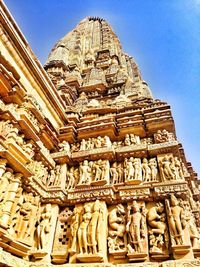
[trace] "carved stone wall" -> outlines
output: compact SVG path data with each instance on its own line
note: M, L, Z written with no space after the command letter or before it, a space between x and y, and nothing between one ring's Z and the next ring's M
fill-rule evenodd
M23 38L3 3L0 2L2 24L0 39L3 48L0 54L0 241L0 266L94 266L98 267L149 266L161 267L174 266L199 266L200 248L200 206L199 181L190 163L187 162L182 146L176 137L174 123L169 105L159 100L154 100L147 85L142 79L138 67L131 57L123 53L118 39L106 21L100 18L90 17L81 21L75 29L60 40L52 50L45 66L46 72L35 59L28 46L22 49ZM16 27L9 28L10 23Z

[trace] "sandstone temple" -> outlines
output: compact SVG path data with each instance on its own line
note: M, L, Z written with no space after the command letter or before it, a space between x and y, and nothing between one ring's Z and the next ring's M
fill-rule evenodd
M191 267L200 266L200 184L196 174L185 156L183 148L176 135L174 122L169 104L154 98L148 85L143 79L136 63L132 57L124 53L119 40L108 23L104 19L97 17L88 17L83 20L69 33L56 43L43 67L33 53L25 38L4 3L0 0L0 229L0 266L17 267L49 267L53 266L78 267Z

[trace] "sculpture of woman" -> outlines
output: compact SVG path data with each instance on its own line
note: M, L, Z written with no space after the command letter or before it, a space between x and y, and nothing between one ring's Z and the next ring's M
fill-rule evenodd
M86 144L87 144L85 139L82 139L80 146L80 151L85 150L86 150Z
M91 205L87 203L84 206L84 210L83 219L79 227L78 232L78 241L80 252L80 254L84 254L83 253L87 254L88 252L87 232L87 229L89 224L92 217L91 209Z
M158 171L157 166L157 162L155 158L151 158L150 160L149 158L149 166L151 170L151 181L157 181L157 177Z
M174 157L174 163L176 171L176 177L177 181L179 179L184 179L184 176L181 163L178 158L179 157Z
M117 170L117 164L115 161L112 165L112 167L110 169L110 174L112 178L112 184L117 184L118 182L118 175L119 177Z
M161 162L161 172L162 170L163 178L166 180L171 180L175 179L175 175L173 165L169 156L165 155Z
M67 173L68 180L68 184L66 188L68 190L69 190L75 187L75 175L74 174L75 170L73 165Z
M98 252L97 247L98 243L97 236L97 229L99 220L100 212L100 204L99 200L96 200L93 207L93 211L90 222L88 226L88 235L89 249L90 253L95 254Z
M151 181L151 170L149 166L148 161L146 158L144 158L142 164L143 179L146 183L147 182Z
M134 179L134 175L135 171L133 165L132 161L133 163L133 158L131 157L130 159L126 161L126 180L129 181Z
M47 235L50 231L51 225L51 219L52 215L51 210L51 204L47 204L44 208L44 209L40 216L39 223L36 230L37 250L43 250L46 246L48 241L47 239Z
M90 175L91 169L89 165L88 160L84 160L84 162L82 164L81 163L79 168L80 172L80 179L78 184L80 185L83 184L90 184L91 180L90 182L91 173Z
M102 163L102 169L101 180L104 180L108 182L106 183L109 183L110 177L110 164L108 160L104 160Z
M134 179L136 180L140 180L141 179L140 174L141 169L140 162L138 158L135 158L131 161L133 162L134 170Z
M100 159L94 163L93 167L95 174L95 181L100 181L102 177L102 160Z
M74 252L74 254L77 250L76 248L77 240L77 235L79 224L80 212L78 208L76 206L73 211L71 222L71 228L72 242L70 252Z

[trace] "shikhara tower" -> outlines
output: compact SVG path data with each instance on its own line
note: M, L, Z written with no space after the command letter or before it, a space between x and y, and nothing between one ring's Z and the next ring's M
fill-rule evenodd
M173 267L182 266L200 266L200 246L199 191L197 177L190 164L186 160L182 146L176 137L174 123L169 105L162 101L154 99L148 85L143 81L138 67L132 57L124 53L117 37L107 22L103 19L96 17L90 17L83 20L54 46L44 67L41 66L4 4L0 2L1 29L0 34L0 212L0 266L82 266L116 266L120 267L131 266Z

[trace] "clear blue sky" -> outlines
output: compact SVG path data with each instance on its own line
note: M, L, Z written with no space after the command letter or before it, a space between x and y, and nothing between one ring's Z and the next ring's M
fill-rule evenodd
M175 122L178 139L182 142L186 154L187 160L192 162L194 169L200 174L200 89L200 0L4 0L39 60L44 64L49 52L57 40L58 40L75 27L80 20L87 16L99 16L104 18L109 22L121 41L124 51L134 57L139 66L142 73L143 79L147 81L152 91L155 98L161 99L166 101L171 105Z

